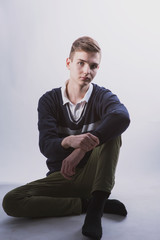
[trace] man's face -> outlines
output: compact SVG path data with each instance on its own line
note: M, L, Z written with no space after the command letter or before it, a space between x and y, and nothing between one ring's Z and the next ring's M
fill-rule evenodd
M72 60L68 58L67 57L66 64L67 67L70 71L70 81L74 82L82 86L88 85L94 78L95 77L99 67L100 62L100 58L101 58L99 53L79 51L77 52L75 52Z

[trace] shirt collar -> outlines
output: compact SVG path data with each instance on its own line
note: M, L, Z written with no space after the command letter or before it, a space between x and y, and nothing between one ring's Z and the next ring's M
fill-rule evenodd
M64 106L66 103L69 103L73 105L73 103L71 103L67 96L66 90L66 86L69 80L67 80L61 88L61 91L63 103ZM84 102L88 102L93 90L93 84L91 83L85 95L78 103Z

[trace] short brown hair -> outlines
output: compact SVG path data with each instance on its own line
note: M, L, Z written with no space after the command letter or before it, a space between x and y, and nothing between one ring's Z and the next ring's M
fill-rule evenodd
M96 42L98 41L96 41L90 37L86 36L83 37L81 37L74 41L71 48L69 56L69 57L72 61L75 52L79 51L92 52L96 52L100 53L101 56L101 50L98 43Z

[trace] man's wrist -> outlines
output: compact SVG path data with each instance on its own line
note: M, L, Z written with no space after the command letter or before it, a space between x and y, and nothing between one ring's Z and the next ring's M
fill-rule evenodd
M66 149L70 147L70 137L72 136L67 136L69 137L66 137L62 140L61 145L62 147Z
M78 153L76 154L83 155L83 157L86 153L86 151L82 150L84 149L78 148L74 150Z

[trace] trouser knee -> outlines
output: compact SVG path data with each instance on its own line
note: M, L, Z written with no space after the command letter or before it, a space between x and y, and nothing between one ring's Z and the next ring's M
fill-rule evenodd
M103 144L102 143L102 148L106 148L105 149L109 148L114 151L117 150L119 150L122 144L122 139L120 134L119 136L114 138Z
M2 204L3 208L7 215L12 216L16 216L16 210L17 208L15 203L14 194L13 196L12 191L11 191L4 196Z
M111 160L116 159L118 160L118 157L122 143L121 135L117 137L108 141L97 147L96 151L98 155L97 154L98 159L99 157L105 160L107 158Z

